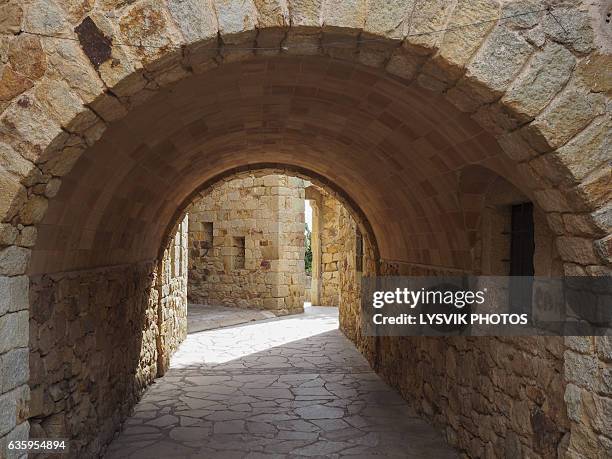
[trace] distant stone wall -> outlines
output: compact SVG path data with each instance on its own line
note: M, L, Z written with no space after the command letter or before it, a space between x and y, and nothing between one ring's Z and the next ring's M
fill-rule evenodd
M90 270L31 277L30 352L30 384L31 398L29 409L30 433L33 438L67 438L71 440L69 457L97 457L149 384L167 368L171 354L186 335L186 222L180 225L180 230L161 263L149 262Z
M345 235L340 221L349 216L341 203L321 189L322 200L321 211L321 229L320 233L321 249L321 273L322 277L320 298L319 305L332 306L338 306L340 301L340 284L339 263L342 256L341 252L344 251Z
M303 308L305 279L304 262L304 181L298 178L280 175L250 173L223 182L202 193L188 209L189 221L189 268L188 297L190 302L204 304L221 304L230 306L271 310L277 314L301 312Z

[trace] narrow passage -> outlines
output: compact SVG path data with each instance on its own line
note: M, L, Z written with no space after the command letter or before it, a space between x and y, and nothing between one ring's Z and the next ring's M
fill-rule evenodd
M173 358L171 369L148 389L121 433L108 448L106 458L223 458L352 457L453 458L458 456L431 426L417 417L404 400L372 371L363 357L338 329L337 308L311 307L302 315L270 319L236 326L191 333Z

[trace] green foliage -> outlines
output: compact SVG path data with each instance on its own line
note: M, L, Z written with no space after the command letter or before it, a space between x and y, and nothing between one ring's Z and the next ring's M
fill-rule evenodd
M308 275L312 275L312 260L313 254L312 256L311 235L311 231L306 222L305 227L305 259L304 257L305 265L305 270Z

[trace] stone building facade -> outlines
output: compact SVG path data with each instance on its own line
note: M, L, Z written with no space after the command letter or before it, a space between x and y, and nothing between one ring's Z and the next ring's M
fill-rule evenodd
M191 303L208 304L271 310L278 315L290 314L303 311L305 285L304 254L304 179L281 175L246 174L223 182L204 192L188 208L189 228L189 269L188 298Z
M71 0L6 0L0 4L0 243L0 446L29 437L30 424L44 423L28 386L48 385L52 402L71 419L79 418L82 438L105 426L84 448L98 452L136 396L128 380L119 389L126 396L115 400L111 384L90 384L92 378L73 379L65 368L64 379L78 382L79 405L66 402L78 391L70 383L62 384L50 343L67 322L75 329L62 339L80 352L93 346L89 315L104 311L93 332L103 340L106 322L117 323L116 314L133 319L119 338L126 340L118 362L145 383L153 374L154 307L158 302L155 275L174 227L200 186L248 169L280 167L320 181L344 197L371 247L373 273L481 272L474 255L483 191L461 187L461 176L475 164L514 184L540 212L555 240L549 264L573 275L610 276L612 263L610 160L612 35L609 2L570 0L561 2L476 0L442 1L253 1L249 0L94 2ZM439 338L374 340L360 335L354 307L341 302L342 327L380 372L428 417L446 428L448 439L470 457L520 456L576 458L607 457L612 449L610 426L612 347L610 337L551 339ZM30 348L48 361L54 375L42 382L29 366ZM112 362L116 347L95 349L102 362ZM105 404L98 419L85 415L93 402ZM348 278L339 285L355 296L356 280ZM77 372L80 357L67 355ZM74 308L78 277L80 309ZM38 292L52 290L46 301Z

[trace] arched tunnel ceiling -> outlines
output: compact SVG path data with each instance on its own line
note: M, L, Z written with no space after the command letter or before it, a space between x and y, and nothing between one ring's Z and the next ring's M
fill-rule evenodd
M65 176L58 196L51 200L47 214L39 226L39 238L32 257L30 273L54 272L154 259L178 206L202 183L230 168L265 162L281 163L308 169L336 184L356 203L370 221L382 258L445 266L469 267L468 243L458 190L458 172L467 164L480 163L516 183L518 175L492 136L438 95L355 64L324 58L269 58L226 64L205 74L193 76L165 89L109 128L100 140L79 159L72 170Z

